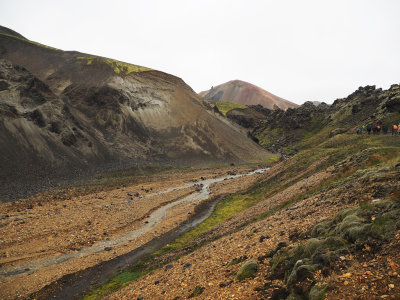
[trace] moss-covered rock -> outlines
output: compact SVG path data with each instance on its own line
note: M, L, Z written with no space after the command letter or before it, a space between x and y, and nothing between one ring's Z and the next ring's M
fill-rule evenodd
M400 225L398 221L400 217L400 204L396 202L388 202L382 201L358 207L345 209L339 212L333 219L322 222L316 225L311 231L312 237L305 243L295 246L285 246L276 251L270 262L271 266L272 279L283 279L290 293L289 299L304 299L304 297L310 297L307 299L323 299L324 295L324 287L315 287L314 275L315 271L319 269L329 271L329 266L341 256L365 245L378 246L385 241L389 241L395 231Z
M253 274L257 272L258 268L258 263L254 260L249 260L243 265L237 274L236 277L237 280L241 281L252 276Z

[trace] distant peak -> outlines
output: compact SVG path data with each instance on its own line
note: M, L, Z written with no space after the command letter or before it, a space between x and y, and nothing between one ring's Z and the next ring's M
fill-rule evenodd
M209 100L235 103L243 105L257 105L259 104L268 109L274 109L278 108L284 110L291 108L297 107L298 105L275 95L255 85L248 82L237 79L218 85L210 89L199 94Z

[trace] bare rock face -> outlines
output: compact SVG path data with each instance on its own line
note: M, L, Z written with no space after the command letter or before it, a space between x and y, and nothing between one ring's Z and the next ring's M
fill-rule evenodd
M245 105L260 105L269 109L280 109L285 110L289 108L293 108L298 107L298 105L289 101L272 94L250 83L238 80L234 80L214 87L209 90L201 92L200 95L206 99L214 101L229 102Z
M11 34L0 32L0 138L2 145L0 149L0 185L11 187L6 191L1 190L0 197L9 198L15 196L15 186L41 186L45 182L55 182L78 178L84 175L106 170L145 166L149 164L159 166L206 164L214 162L252 161L264 158L268 153L248 138L244 132L214 112L209 104L201 98L179 78L165 73L105 58L74 52L67 52L41 45Z

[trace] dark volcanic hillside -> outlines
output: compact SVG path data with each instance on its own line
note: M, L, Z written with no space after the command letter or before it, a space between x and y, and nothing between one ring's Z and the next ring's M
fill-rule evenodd
M217 86L207 91L205 91L198 93L206 99L214 101L229 102L245 105L257 105L259 104L266 108L271 109L279 108L285 110L289 108L293 108L298 106L298 105L287 100L281 98L266 91L261 88L247 82L242 81L238 80L234 80Z
M147 165L191 165L200 163L240 161L255 161L266 158L267 153L246 137L241 130L227 122L218 115L179 78L165 73L105 58L74 52L59 50L30 41L4 27L0 31L0 134L1 146L0 150L1 180L1 198L15 197L16 187L22 192L38 185L43 186L44 182L55 182L79 177L82 173L89 174L98 171Z
M374 86L361 87L346 98L338 99L330 106L322 102L317 106L311 102L307 102L297 108L284 110L272 110L266 109L259 105L246 108L236 108L229 111L226 116L233 121L248 129L251 136L267 149L274 152L281 152L285 154L291 154L313 146L316 141L320 141L341 133L348 132L354 133L357 127L362 128L363 125L386 125L389 135L392 124L400 122L400 85L394 84L387 90L378 89Z

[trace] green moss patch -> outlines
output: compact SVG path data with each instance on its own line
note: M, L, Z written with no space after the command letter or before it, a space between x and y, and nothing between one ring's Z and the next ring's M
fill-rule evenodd
M217 101L216 104L217 107L220 112L224 115L225 115L231 110L237 108L246 108L248 107L240 104L228 102L223 102Z
M90 65L98 63L100 63L108 65L116 74L121 75L127 75L133 72L140 72L151 71L152 69L145 67L131 64L112 59L94 56L86 56L82 57L76 57L76 59L80 60L84 60L86 61L86 65Z

